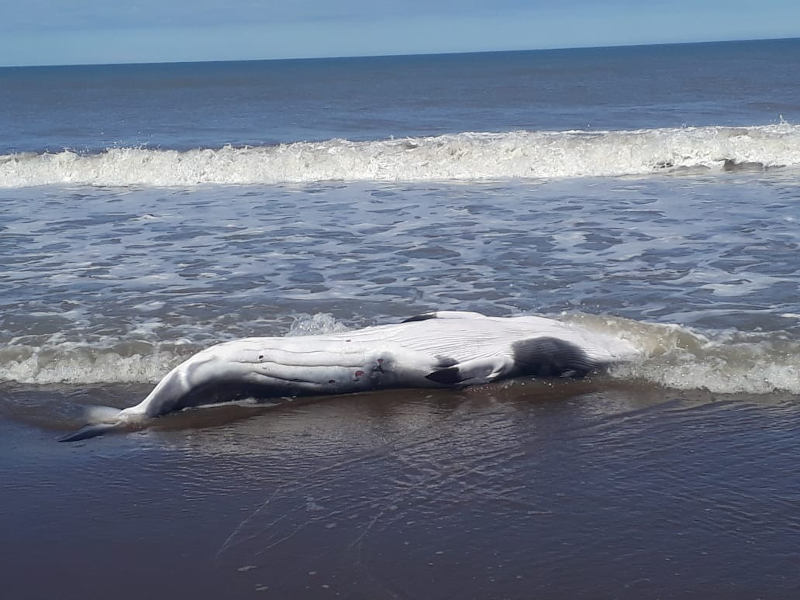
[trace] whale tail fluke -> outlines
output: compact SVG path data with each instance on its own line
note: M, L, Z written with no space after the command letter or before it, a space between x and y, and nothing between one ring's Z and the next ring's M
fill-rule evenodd
M122 422L116 423L109 423L89 424L72 433L58 439L59 442L73 442L87 439L103 435L108 432L114 430L118 430L123 426Z
M122 410L104 406L91 406L84 409L84 415L88 424L73 433L64 436L58 439L59 442L71 442L83 440L103 435L107 432L120 429L125 425L125 421L121 416Z

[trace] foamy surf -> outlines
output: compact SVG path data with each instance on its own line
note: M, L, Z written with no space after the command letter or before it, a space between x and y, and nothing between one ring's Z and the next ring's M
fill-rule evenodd
M141 351L128 353L117 347L113 348L65 343L36 346L8 346L0 352L0 382L5 381L40 385L64 383L70 384L131 383L156 383L165 373L202 348L187 348L185 352L168 351L155 346L148 352Z
M615 365L608 374L615 379L644 382L666 388L682 390L703 390L723 394L767 394L775 392L800 393L800 342L789 340L780 332L699 331L673 324L653 324L615 317L602 317L590 315L577 315L568 318L592 329L600 329L624 338L642 351L641 360Z
M732 331L697 331L677 325L655 324L614 317L577 314L559 316L564 320L577 323L590 330L622 337L641 351L641 359L614 366L607 375L617 380L642 382L665 388L684 390L704 390L721 394L767 394L775 392L800 393L800 343L788 340L780 333L748 333ZM201 345L161 343L149 345L132 341L128 345L123 341L111 347L60 342L52 342L42 346L12 345L0 351L0 381L42 385L47 384L156 383L172 368L202 348ZM329 314L299 315L287 335L309 335L345 330L345 326Z
M70 150L54 153L23 153L0 156L0 186L12 188L46 185L126 186L193 186L205 184L268 184L331 181L447 181L522 178L553 178L640 175L695 169L722 171L743 165L760 168L800 166L800 126L782 123L768 126L667 128L624 131L517 131L502 133L464 133L427 137L367 141L331 140L320 142L296 142L271 146L206 148L183 151L140 148L110 148L100 153L84 154Z

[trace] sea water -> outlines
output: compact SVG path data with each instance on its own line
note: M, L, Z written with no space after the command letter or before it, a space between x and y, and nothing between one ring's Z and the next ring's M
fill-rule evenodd
M211 553L246 578L288 550L301 571L276 585L286 593L326 567L341 590L432 597L458 596L468 575L480 597L541 593L574 598L600 588L617 597L722 590L730 597L777 597L800 588L800 484L793 473L800 449L800 41L775 41L507 53L259 62L0 69L0 418L34 428L46 441L79 424L81 404L134 405L170 368L209 344L244 336L316 333L390 322L435 309L478 311L493 315L539 314L614 332L642 348L643 359L580 383L523 381L460 392L372 394L279 412L188 415L148 434L150 456L214 457L237 472L243 461L277 453L297 472L320 478L313 485L269 471L258 485L238 479L248 514L217 534ZM330 527L339 527L318 565L306 569L301 559ZM727 536L732 527L756 550L738 552ZM432 574L426 587L404 577L422 565ZM341 516L348 506L360 506L356 525ZM747 573L739 568L760 552L763 560ZM367 571L381 583L351 584ZM33 493L17 472L19 497ZM586 573L582 585L567 574L573 567ZM347 487L371 482L356 499Z

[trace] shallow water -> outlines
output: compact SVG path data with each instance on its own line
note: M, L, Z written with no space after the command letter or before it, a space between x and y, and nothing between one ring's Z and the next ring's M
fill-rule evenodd
M196 189L144 188L76 189L65 197L62 188L27 188L0 192L5 209L2 337L7 345L0 352L0 379L31 383L156 382L169 367L210 343L243 336L314 332L388 322L435 309L475 310L495 315L534 313L573 319L619 332L642 348L649 360L618 375L676 387L760 393L800 389L797 333L799 326L797 257L800 207L795 171L474 183L331 183L297 186L204 186Z

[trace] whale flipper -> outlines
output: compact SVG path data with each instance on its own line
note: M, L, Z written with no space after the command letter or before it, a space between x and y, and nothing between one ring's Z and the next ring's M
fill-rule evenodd
M462 381L462 376L459 370L458 366L452 366L431 372L430 374L426 375L426 379L444 385L456 385Z
M455 386L478 385L494 381L503 376L513 365L509 362L507 357L502 355L497 355L489 357L483 357L454 364L443 364L442 367L426 375L426 379L444 385Z

